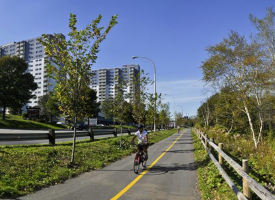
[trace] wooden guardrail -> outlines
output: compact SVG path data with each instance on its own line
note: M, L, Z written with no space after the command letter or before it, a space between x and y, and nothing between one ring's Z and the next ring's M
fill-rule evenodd
M222 151L223 145L221 142L218 147L213 141L213 139L209 140L205 134L197 129L193 129L207 151L210 157L217 168L226 181L227 183L240 200L247 200L247 199L251 200L251 193L250 189L256 193L261 199L268 200L275 200L275 196L271 193L265 188L247 174L248 172L248 161L245 159L242 161L243 165L242 167L226 154ZM241 192L229 177L223 169L222 167L223 163L223 160L227 161L227 162L243 179L243 193ZM211 154L212 149L213 149L218 152L219 156L219 162L216 160L212 153Z
M49 140L49 145L54 145L56 139L67 138L72 138L74 132L72 131L57 131L53 129L49 129L48 132L42 133L1 133L0 136L0 141L13 141L34 140ZM89 131L77 131L76 133L76 137L84 137L89 136L92 141L94 140L94 136L97 135L114 135L114 137L117 137L117 134L121 132L121 130L116 128L112 129L89 129ZM122 133L126 133L131 134L131 132L135 132L138 130L136 129L122 129Z

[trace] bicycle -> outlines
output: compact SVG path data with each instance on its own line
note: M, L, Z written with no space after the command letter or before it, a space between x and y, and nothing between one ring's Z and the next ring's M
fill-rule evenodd
M134 173L138 174L140 165L141 163L143 167L146 167L147 158L147 154L143 151L143 144L139 144L137 145L138 149L138 150L135 156L134 160L134 164L133 169L134 169Z

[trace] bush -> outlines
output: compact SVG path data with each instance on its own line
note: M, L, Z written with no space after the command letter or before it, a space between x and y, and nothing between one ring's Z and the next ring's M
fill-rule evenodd
M23 119L27 119L28 118L28 114L26 113L22 113L22 117Z

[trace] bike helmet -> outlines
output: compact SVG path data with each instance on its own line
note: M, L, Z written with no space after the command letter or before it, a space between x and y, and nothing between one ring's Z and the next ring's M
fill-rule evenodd
M139 129L143 128L143 126L144 125L140 124L136 127Z

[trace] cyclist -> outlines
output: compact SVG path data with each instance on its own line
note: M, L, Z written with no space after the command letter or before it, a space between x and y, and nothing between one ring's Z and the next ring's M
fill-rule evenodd
M148 146L148 136L147 132L143 129L143 125L138 125L138 130L133 137L131 142L132 144L137 137L138 139L139 148L142 148L145 153L146 153L145 156L145 160L148 160L148 150L147 152Z

